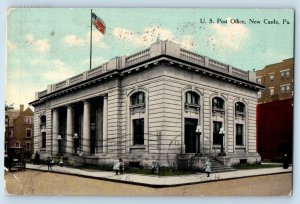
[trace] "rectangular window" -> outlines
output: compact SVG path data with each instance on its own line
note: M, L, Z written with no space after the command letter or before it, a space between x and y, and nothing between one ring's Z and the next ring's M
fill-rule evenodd
M26 136L27 138L31 138L32 136L32 129L26 129Z
M46 132L42 132L42 147L40 148L46 148Z
M222 122L218 122L214 121L213 124L213 144L216 145L221 145L222 141L222 137L219 133L220 129L222 126Z
M26 150L29 151L31 150L31 143L30 142L26 142Z
M290 85L287 85L286 88L286 93L290 93Z
M285 77L288 78L289 78L290 74L290 71L288 70L286 71L285 72Z
M257 83L261 84L262 82L261 77L257 78Z
M32 117L26 116L24 118L24 123L27 124L32 124Z
M269 74L270 81L273 82L274 80L274 74Z
M274 94L274 88L270 88L270 96L273 96Z
M15 142L15 147L20 147L20 142L18 141Z
M280 71L281 79L284 79L285 75L285 72L283 70L281 73Z
M280 87L281 93L285 93L285 86L282 86Z
M243 143L243 124L236 124L236 145L241 145L242 147Z
M260 99L262 95L261 91L259 91L258 94L258 99Z
M133 121L133 144L136 145L143 145L144 143L144 119L136 119L134 120Z

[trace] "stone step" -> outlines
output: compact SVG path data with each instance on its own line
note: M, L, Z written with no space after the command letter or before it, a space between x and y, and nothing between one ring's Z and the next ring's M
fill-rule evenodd
M231 167L225 166L223 163L212 157L210 158L211 166L211 172L215 173L218 172L222 172L235 171L237 170Z

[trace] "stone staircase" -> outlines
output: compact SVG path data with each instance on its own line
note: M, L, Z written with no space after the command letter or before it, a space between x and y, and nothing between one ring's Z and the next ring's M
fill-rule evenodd
M231 167L226 166L221 162L215 158L214 157L210 157L211 167L211 172L213 173L222 172L235 171L237 170Z

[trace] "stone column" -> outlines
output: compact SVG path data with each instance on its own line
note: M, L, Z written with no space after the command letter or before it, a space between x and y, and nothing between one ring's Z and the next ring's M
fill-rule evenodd
M52 155L54 155L58 154L58 144L57 137L59 133L59 114L58 110L54 109L53 109L52 113L53 115L52 124L53 122L52 127Z
M73 136L74 132L73 134L73 107L74 106L71 105L67 106L67 128L66 126L67 130L66 143L66 152L69 154L71 154L76 151L72 150L74 149Z
M82 150L84 155L89 155L90 153L90 103L88 101L84 101L83 119L83 133Z
M103 105L103 153L107 153L107 145L108 141L107 132L107 127L108 113L108 109L107 111L108 105L108 96L104 96Z

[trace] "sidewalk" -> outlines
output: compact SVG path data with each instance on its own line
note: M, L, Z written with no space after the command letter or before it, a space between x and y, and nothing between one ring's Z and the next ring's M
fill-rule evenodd
M159 188L194 184L232 179L242 178L255 176L266 175L285 173L292 173L292 167L287 168L289 169L284 169L280 167L260 169L245 170L241 170L230 172L216 173L212 173L209 178L205 173L177 176L164 176L162 177L154 175L127 174L119 175L115 175L115 172L109 171L84 170L66 167L53 166L51 172L59 173L78 176L84 177L115 182L119 182L145 186ZM43 171L48 171L47 165L40 165L26 164L27 169Z

